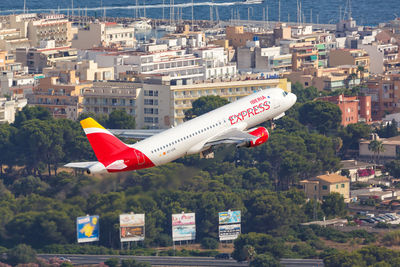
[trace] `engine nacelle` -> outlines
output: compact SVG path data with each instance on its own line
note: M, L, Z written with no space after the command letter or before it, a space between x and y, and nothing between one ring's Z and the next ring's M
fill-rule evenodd
M97 162L97 163L93 165L86 169L87 174L103 173L107 172L107 170L103 164L99 162Z
M259 137L258 139L254 141L250 141L248 146L251 147L259 146L260 145L264 143L268 140L269 136L268 130L264 127L259 127L254 130L250 130L249 134Z

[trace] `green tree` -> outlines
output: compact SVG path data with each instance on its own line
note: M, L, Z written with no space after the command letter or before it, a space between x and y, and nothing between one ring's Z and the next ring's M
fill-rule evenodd
M36 119L44 121L51 120L53 119L49 110L43 107L39 106L35 106L31 107L29 106L25 106L22 110L16 113L15 120L13 125L18 128L26 121Z
M32 174L41 176L40 166L42 163L46 164L48 168L49 176L51 175L51 165L57 165L65 155L62 149L63 145L62 127L53 121L43 121L36 119L23 122L18 132L17 137L19 148L19 150L23 156L23 162L29 174L34 173Z
M19 195L20 194L25 196L32 193L42 193L46 191L49 187L49 185L44 182L38 177L31 176L27 176L18 179L13 182L12 187L14 193Z
M338 193L331 193L323 199L321 207L325 214L325 215L329 217L342 216L346 214L346 205L344 202L344 198Z
M380 153L385 151L385 149L382 141L378 140L373 140L369 143L368 148L368 149L374 153L374 158L375 164L378 163L379 165Z
M379 129L376 129L376 131L380 137L387 138L388 138L400 135L399 134L398 129L398 123L393 119L391 123L389 123L385 126L381 125Z
M317 129L320 133L325 134L329 132L333 132L337 131L338 127L340 126L342 113L338 106L332 103L323 101L315 101L311 102L308 102L302 105L299 110L300 116L300 122L309 125L313 128Z
M318 97L322 94L322 92L318 92L318 89L317 88L312 86L310 87L304 88L301 83L297 82L293 84L292 85L291 90L297 97L297 102L302 103L304 103L308 101L311 101Z
M387 170L391 176L396 177L394 178L399 178L400 176L400 160L395 160L393 161L387 162L385 165L385 170Z
M111 258L107 259L104 263L106 265L110 267L118 267L120 262L118 258Z
M23 244L21 244L11 249L7 252L7 262L12 265L14 266L18 264L35 263L36 261L36 252L30 246Z
M192 108L186 111L185 114L185 118L188 120L206 113L229 103L230 102L226 99L219 96L215 96L211 95L212 96L203 96L192 102Z
M268 254L259 254L254 257L253 261L251 261L249 266L252 267L280 267L282 266L279 261L275 259L275 258Z
M350 124L339 133L339 135L343 141L343 150L346 151L349 149L358 149L360 139L369 137L370 133L371 135L372 130L371 126L363 122L361 123Z
M107 128L114 129L134 129L135 127L135 120L134 116L127 114L125 110L115 110L110 113L107 124Z
M7 153L0 153L0 175L3 174L3 165L8 165L8 167L12 167L12 165L15 161L15 157L17 156L15 152L15 147L13 143L12 142L12 136L15 135L16 129L8 124L0 124L0 151L7 151Z
M287 248L281 238L274 237L270 235L261 233L256 233L252 232L248 234L241 234L234 242L234 250L231 256L238 261L242 261L254 258L256 255L263 254L269 254L278 259L284 256L287 251Z

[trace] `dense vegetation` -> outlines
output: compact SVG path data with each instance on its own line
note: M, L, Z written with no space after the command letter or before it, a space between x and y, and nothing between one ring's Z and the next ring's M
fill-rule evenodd
M329 171L336 171L339 167L340 156L356 145L359 139L369 134L372 130L364 124L343 128L339 127L340 111L337 107L325 102L308 102L314 93L303 95L303 103L297 103L282 119L278 120L268 142L255 148L218 147L214 159L201 159L197 156L190 156L160 167L115 175L87 176L80 172L67 172L59 167L70 161L94 160L94 155L78 122L53 119L47 111L38 107L26 108L17 114L16 122L11 125L0 125L0 152L0 174L0 246L11 248L19 244L27 244L40 251L61 253L70 251L76 253L86 250L87 246L76 246L75 218L87 214L100 214L100 239L97 253L114 253L119 247L119 214L132 211L146 214L146 239L140 247L171 246L171 213L196 212L197 241L210 249L218 238L217 219L218 212L230 209L242 211L242 235L235 243L234 257L239 260L246 259L254 260L253 266L262 266L255 263L274 258L287 257L321 257L328 253L318 238L303 238L304 231L313 237L322 235L315 230L299 230L299 223L316 218L341 216L346 213L342 197L333 194L321 203L307 202L304 195L296 186L300 180ZM100 123L111 128L121 128L125 125L134 125L134 120L126 114L112 113L110 117L104 116L97 117ZM206 110L199 109L188 112L187 116L197 116ZM224 102L214 98L212 107L221 106ZM287 245L287 242L298 242L294 245ZM320 118L320 113L324 114L323 123Z

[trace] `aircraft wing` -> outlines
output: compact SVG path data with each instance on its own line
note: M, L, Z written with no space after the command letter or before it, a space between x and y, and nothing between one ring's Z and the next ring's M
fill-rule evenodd
M205 147L222 144L239 144L250 141L256 141L258 137L250 134L246 132L233 128L223 133L212 138L205 143Z
M95 161L91 162L77 162L69 163L63 166L66 167L78 169L88 169L98 163L98 161Z
M152 136L157 134L165 130L166 129L108 129L111 133L117 136L126 138L141 139L145 139Z

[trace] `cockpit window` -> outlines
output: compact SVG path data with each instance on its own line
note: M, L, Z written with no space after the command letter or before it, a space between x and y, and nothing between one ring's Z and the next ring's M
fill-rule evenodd
M284 91L283 90L283 95L285 98L288 94L288 92Z

